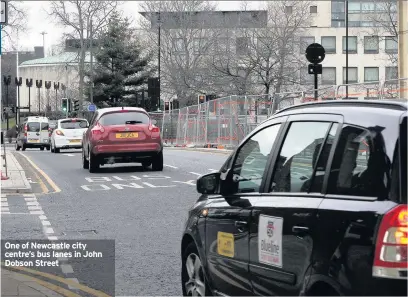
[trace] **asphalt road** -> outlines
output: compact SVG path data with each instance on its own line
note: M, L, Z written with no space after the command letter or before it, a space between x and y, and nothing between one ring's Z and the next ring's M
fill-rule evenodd
M180 252L181 236L189 209L198 198L195 183L198 176L218 170L229 156L223 154L178 150L165 150L164 157L165 166L163 172L144 171L139 164L104 165L99 173L91 174L82 168L80 150L61 151L60 155L34 149L29 149L21 153L26 156L41 170L51 178L52 182L37 179L30 169L28 174L33 182L33 190L40 192L42 188L37 184L45 184L45 188L51 189L54 182L61 191L57 193L37 194L37 198L55 235L60 240L72 240L86 242L104 253L104 265L87 262L87 266L76 260L71 261L75 276L80 283L105 292L109 292L109 269L102 269L109 266L109 261L115 258L115 294L120 296L139 295L181 295L180 273L181 269ZM2 239L45 239L41 225L33 216L21 214L17 215L2 215ZM99 271L101 281L89 279L90 269ZM115 253L113 257L107 241L96 242L93 240L115 240ZM18 196L9 199L10 211L14 212L11 203L18 204Z

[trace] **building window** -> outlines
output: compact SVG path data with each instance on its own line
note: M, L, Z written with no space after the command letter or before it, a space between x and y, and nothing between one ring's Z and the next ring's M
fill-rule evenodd
M372 2L363 2L361 8L363 13L366 13L375 12L375 5L374 1Z
M388 80L394 80L398 79L398 67L386 67L385 70L385 79Z
M314 75L308 73L308 68L306 67L302 67L300 70L300 83L303 85L312 85L314 82Z
M351 54L356 54L357 52L357 37L355 36L349 36L348 39L348 53ZM347 37L343 36L343 53L346 53L346 38Z
M358 81L358 68L356 67L348 67L348 84L355 83L359 82ZM343 83L346 84L346 67L343 67Z
M173 39L173 45L175 49L176 52L184 52L184 43L182 38L177 38Z
M236 40L236 54L241 55L247 54L249 49L249 42L250 42L249 38L245 37L237 37Z
M378 54L379 50L379 40L378 36L365 36L364 39L364 53L367 54Z
M285 13L291 14L292 12L292 6L285 6Z
M385 40L385 52L389 54L397 54L398 52L398 46L397 37L386 37Z
M364 70L364 81L367 82L374 82L379 81L379 68L377 67L365 67Z
M311 44L315 42L315 37L301 37L300 40L300 52L301 54L305 54L306 48Z
M322 36L321 39L321 44L325 49L326 54L335 54L336 52L336 37L334 36Z
M225 37L226 38L219 38L217 44L215 45L218 52L222 52L224 53L229 51L229 38Z
M322 85L336 85L336 67L323 67L322 70L322 74L321 78L322 82Z
M317 13L317 6L310 6L310 13Z

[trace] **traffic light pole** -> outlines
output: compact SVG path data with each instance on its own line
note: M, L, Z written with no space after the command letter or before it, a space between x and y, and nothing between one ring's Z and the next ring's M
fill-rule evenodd
M58 106L58 93L59 85L60 85L58 81L58 83L54 82L55 96L55 111L57 116Z
M42 80L36 80L36 86L38 89L38 113L40 116L41 111L40 90L40 89L42 86Z
M6 87L6 106L9 107L9 86L11 82L11 76L9 75L10 76L5 77L7 76L2 77L4 78L4 83ZM9 130L9 116L7 111L6 115L7 119L7 130Z
M15 81L15 83L17 87L17 96L16 113L16 125L19 124L20 120L19 116L20 112L20 93L19 89L22 84L22 79L21 77L17 78L16 76Z
M31 91L30 93L31 89L31 88L33 84L33 79L26 79L26 85L28 88L28 95L29 95L28 104L29 114L31 111L31 95L30 97Z

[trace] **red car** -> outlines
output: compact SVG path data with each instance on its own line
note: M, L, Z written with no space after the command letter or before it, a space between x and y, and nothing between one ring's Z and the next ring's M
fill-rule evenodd
M163 171L163 145L159 128L155 126L156 121L151 119L148 113L143 108L129 107L112 107L97 110L94 115L87 130L83 135L82 150L82 163L84 169L88 169L92 173L97 171L101 165L119 163L131 163L136 162L141 163L143 167L148 168L151 164L154 171Z

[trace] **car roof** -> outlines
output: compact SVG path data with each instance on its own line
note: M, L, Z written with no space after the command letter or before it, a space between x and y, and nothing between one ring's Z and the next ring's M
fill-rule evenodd
M101 115L107 113L124 110L129 110L142 112L147 114L147 112L145 109L137 107L129 107L123 106L125 107L111 107L99 109L98 110L99 115Z
M63 119L59 119L58 122L69 120L77 120L78 121L83 120L88 121L84 118L65 118Z
M281 110L277 111L271 118L278 116L288 115L293 112L297 113L302 111L307 112L311 111L320 113L329 112L333 112L333 107L343 112L347 112L351 107L354 111L356 108L361 109L366 109L379 108L391 110L407 111L408 107L408 101L403 99L401 100L331 100L315 102L311 102L290 106Z

